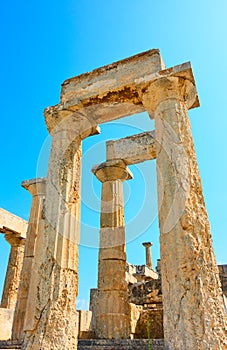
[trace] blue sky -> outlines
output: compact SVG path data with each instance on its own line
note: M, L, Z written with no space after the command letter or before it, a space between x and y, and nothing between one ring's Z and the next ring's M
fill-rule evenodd
M227 209L227 164L226 160L227 146L227 122L225 105L226 101L227 61L227 2L223 0L211 1L199 0L181 1L123 0L107 1L101 0L91 1L61 0L17 1L14 0L0 3L1 66L1 139L0 206L28 220L31 200L29 193L20 187L21 181L39 176L44 176L48 157L48 148L50 143L43 116L43 108L59 103L60 84L68 78L152 48L159 48L167 68L191 60L202 107L189 112L206 203L211 225L215 251L218 263L227 263L225 222ZM101 125L101 135L86 140L83 145L84 153L83 185L82 198L82 232L80 254L80 290L79 299L83 305L88 298L88 289L96 286L97 272L97 250L99 211L100 186L90 173L90 169L93 164L104 160L104 140L117 138L154 128L147 115L139 115L108 125ZM129 262L140 264L144 262L144 249L140 243L147 239L154 242L153 253L154 263L159 256L156 200L155 163L148 162L133 168L134 180L125 184L126 205L125 210L127 233L127 252ZM5 270L9 249L1 235L0 240L0 293Z

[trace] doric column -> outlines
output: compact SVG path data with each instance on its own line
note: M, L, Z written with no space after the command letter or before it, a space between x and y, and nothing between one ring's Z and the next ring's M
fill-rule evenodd
M224 310L217 267L211 239L210 228L202 191L201 182L196 159L188 113L188 109L198 106L197 95L192 73L190 68L184 68L171 77L171 70L163 71L156 80L141 92L144 106L155 121L158 187L159 216L162 284L164 315L165 348L170 350L185 349L190 350L224 349L226 338L224 319Z
M151 249L152 243L150 242L145 242L143 243L142 243L145 248L146 258L146 265L150 268L152 269L152 262Z
M81 113L77 114L69 111L55 111L55 107L46 110L45 115L48 120L48 127L52 135L52 146L49 163L46 187L46 194L44 216L44 229L42 251L39 251L39 261L36 265L37 273L33 310L34 314L33 321L29 323L29 318L26 314L25 327L25 335L22 350L56 349L77 349L77 326L76 297L78 293L78 246L80 230L80 207L81 151L82 138L98 132Z
M38 236L43 234L43 228L41 224L41 220L43 219L44 201L45 195L46 179L31 179L33 180L24 181L21 186L28 190L32 196L32 201L26 239L24 259L22 268L20 286L19 284L18 298L14 316L12 335L12 338L20 340L23 338L24 331L24 327L25 315L27 312L31 323L33 320L34 316L28 308L28 296L30 288L34 290L37 286L35 282L34 278L37 272L34 268L34 260L37 248L36 246L37 238ZM38 249L42 249L42 246L38 245ZM34 306L34 300L32 300L33 304ZM33 279L31 284L31 278Z
M123 185L123 181L133 177L122 160L117 161L108 161L97 166L92 170L95 175L102 183L102 193L101 216L100 222L101 226L100 233L99 265L98 270L98 289L96 313L95 331L98 338L111 339L120 339L129 338L130 334L130 317L126 278L126 256L125 237L124 214Z
M11 309L15 309L18 294L18 290L20 281L21 272L23 261L24 256L25 238L20 235L22 234L7 230L5 232L5 239L11 245L10 253L7 270L5 280L2 297L1 306L3 308Z

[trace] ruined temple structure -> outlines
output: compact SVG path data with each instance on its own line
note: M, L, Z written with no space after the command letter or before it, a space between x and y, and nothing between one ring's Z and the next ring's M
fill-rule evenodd
M59 105L45 109L46 126L52 137L52 146L46 179L36 179L23 182L23 186L33 196L29 223L3 210L0 211L0 229L11 246L11 250L0 311L0 348L31 350L93 350L104 349L201 350L227 350L226 329L226 297L227 265L217 266L212 244L209 222L204 201L188 114L189 109L199 107L199 101L191 66L189 62L166 69L159 51L154 49L67 80L63 83ZM101 164L94 165L92 172L102 185L102 198L100 214L100 239L97 289L91 290L90 311L76 311L75 307L78 290L78 250L80 227L80 200L82 140L98 133L100 124L138 113L146 111L155 122L155 130L113 141L108 141L106 145L106 157ZM123 183L133 177L127 165L156 159L160 239L160 260L153 270L150 242L144 242L146 257L146 265L134 266L127 263L125 234Z

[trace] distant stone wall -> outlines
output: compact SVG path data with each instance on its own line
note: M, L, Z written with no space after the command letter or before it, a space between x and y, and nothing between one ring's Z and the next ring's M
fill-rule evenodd
M162 303L162 294L161 279L155 279L157 280L153 280L142 282L137 283L130 286L129 287L129 298L130 302L135 304L137 305L141 305L157 303Z
M153 280L136 283L129 286L129 297L131 308L131 332L134 339L141 339L145 338L156 339L164 339L163 326L163 313L162 298L161 279L156 279L158 280Z
M227 296L227 264L223 265L218 265L219 270L219 274L222 287L223 292L226 298Z

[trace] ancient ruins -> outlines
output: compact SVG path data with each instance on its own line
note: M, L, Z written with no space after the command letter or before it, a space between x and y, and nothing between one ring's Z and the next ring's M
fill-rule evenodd
M226 324L227 265L217 266L212 244L209 222L204 201L188 115L188 109L200 107L192 69L189 62L166 69L159 51L154 49L67 80L62 85L60 103L45 110L46 125L52 137L52 146L47 177L24 181L21 185L33 195L29 223L4 210L0 209L0 229L11 246L11 250L0 310L0 348L31 350L84 350L113 349L220 350L227 349ZM93 175L102 183L102 198L100 213L100 239L97 289L91 289L90 311L76 310L76 299L78 292L78 246L80 238L80 225L81 147L83 139L98 133L100 124L138 113L147 111L150 117L155 120L155 130L106 143L106 160L92 168ZM155 270L152 263L151 242L143 242L147 265L134 266L127 263L125 233L123 183L134 177L127 166L156 158L160 238L160 259Z

